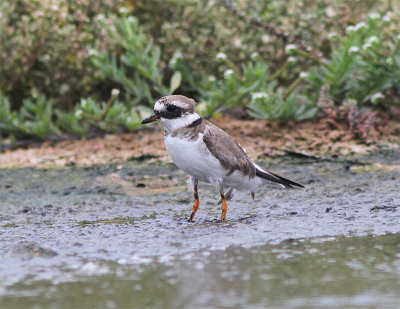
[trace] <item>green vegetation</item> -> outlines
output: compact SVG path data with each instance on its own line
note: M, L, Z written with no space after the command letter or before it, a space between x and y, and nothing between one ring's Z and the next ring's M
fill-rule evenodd
M193 97L198 101L198 111L205 116L211 116L228 109L239 108L249 116L282 122L311 119L319 116L330 117L347 122L350 130L361 138L378 121L379 115L394 118L400 107L400 6L393 1L380 0L344 1L337 3L329 0L307 1L272 1L148 0L110 0L70 2L66 0L20 1L5 0L0 3L0 66L0 136L12 141L28 138L46 139L63 135L84 135L94 131L117 132L123 130L134 130L146 114L150 113L153 102L163 95L177 93Z

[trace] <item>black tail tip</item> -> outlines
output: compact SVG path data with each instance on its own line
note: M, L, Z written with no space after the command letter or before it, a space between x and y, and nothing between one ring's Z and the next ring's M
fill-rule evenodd
M290 184L286 183L287 184L283 184L286 188L293 189L303 189L306 187L298 183L295 183L291 182Z

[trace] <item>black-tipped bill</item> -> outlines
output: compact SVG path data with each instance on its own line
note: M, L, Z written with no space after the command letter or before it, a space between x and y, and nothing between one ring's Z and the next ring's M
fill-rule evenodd
M141 124L145 124L149 123L154 122L160 118L156 115L154 114L144 119L143 120L141 123Z

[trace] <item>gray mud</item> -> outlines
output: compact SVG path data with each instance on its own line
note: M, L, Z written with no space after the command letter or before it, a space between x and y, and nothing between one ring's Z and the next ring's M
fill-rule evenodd
M305 190L286 190L268 186L256 193L256 201L252 202L249 194L237 196L229 204L226 224L219 222L218 194L208 185L201 185L199 191L201 204L194 223L187 222L192 206L192 194L185 182L185 175L171 164L133 162L84 168L46 169L0 169L0 308L133 308L154 307L171 308L188 307L255 308L274 307L297 308L335 308L340 307L395 308L400 302L400 234L399 153L387 151L353 160L321 161L308 158L276 159L263 165L307 186ZM382 168L373 168L372 163L380 163Z

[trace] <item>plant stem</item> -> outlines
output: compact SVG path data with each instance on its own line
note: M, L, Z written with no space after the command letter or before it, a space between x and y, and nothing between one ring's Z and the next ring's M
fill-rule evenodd
M285 92L283 96L283 100L286 100L288 97L300 83L303 79L302 77L298 77L294 82L293 81Z

